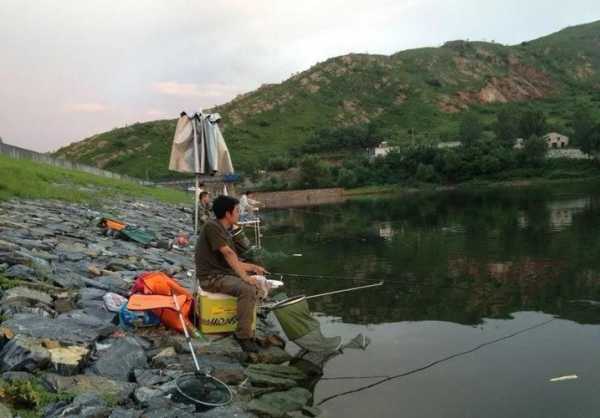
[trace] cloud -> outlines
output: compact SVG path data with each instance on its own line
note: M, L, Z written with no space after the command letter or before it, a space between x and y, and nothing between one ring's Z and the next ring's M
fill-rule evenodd
M164 111L156 109L150 109L145 112L145 116L152 118L157 118L166 117L167 115Z
M65 111L71 113L96 113L108 111L108 107L100 103L76 103L74 104L65 105L64 108Z
M221 98L221 97L239 93L243 90L236 86L229 85L218 83L202 84L204 85L189 83L181 83L174 81L152 83L152 90L161 94L173 96L186 97Z

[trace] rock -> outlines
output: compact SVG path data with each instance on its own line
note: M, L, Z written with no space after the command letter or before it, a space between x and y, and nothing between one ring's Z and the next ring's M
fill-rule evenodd
M28 372L20 371L8 371L10 372L6 372L2 373L1 378L2 380L7 382L26 381L31 380L35 378L35 375L32 374Z
M46 293L35 290L22 286L18 286L7 290L0 301L2 305L15 301L24 300L32 304L41 303L49 306L52 302L52 297Z
M195 405L189 405L176 403L164 397L159 397L150 400L148 403L148 407L144 410L143 415L144 418L162 418L166 417L173 418L194 418L203 416L195 413Z
M4 273L5 277L12 278L21 279L31 281L35 281L39 279L34 269L21 264L15 264L8 268Z
M322 412L319 408L312 406L305 406L301 409L305 416L306 415L310 417L318 417L320 416Z
M0 372L13 371L33 371L45 368L49 362L50 358L50 354L47 349L42 346L39 340L21 335L17 335L7 343L4 346L0 352Z
M53 408L49 410L45 411L44 418L53 418L74 417L81 418L104 418L110 416L111 410L107 405L106 401L96 394L92 393L85 393L76 396L70 404Z
M288 389L294 387L299 386L300 382L306 379L307 377L303 372L294 367L289 366L262 364L254 364L245 369L245 373L248 377L254 386L263 387L273 387L279 389Z
M50 364L54 372L58 374L67 376L77 374L82 369L83 363L87 360L90 350L84 347L78 346L72 346L68 347L63 347L49 348L48 350L50 354Z
M13 416L9 408L3 404L1 402L0 405L0 418L12 418Z
M182 371L174 370L152 369L135 369L134 374L135 380L138 384L146 386L153 386L162 384L170 381L174 379L183 373Z
M122 403L132 394L136 386L135 384L126 382L116 381L101 376L93 375L60 376L52 373L48 373L43 376L44 382L55 392L67 392L75 394L80 394L88 392L97 393L107 398L114 399L116 403Z
M177 353L173 347L167 347L154 356L152 360L154 361L156 359L160 357L167 357L176 356Z
M284 350L276 346L272 346L267 349L263 349L258 353L250 353L248 357L251 363L256 363L281 364L290 361L292 358L292 356Z
M55 272L51 273L48 278L53 282L59 286L68 289L81 288L85 286L85 277L75 272L69 270L63 267L58 267Z
M121 338L112 338L105 341L108 347L97 352L98 359L89 367L87 372L89 372L117 380L128 381L131 373L135 368L143 368L147 367L147 359L143 348L133 337L125 337Z
M58 297L54 302L54 308L56 312L60 314L64 313L69 312L75 309L75 305L73 301L70 297Z
M43 319L37 316L29 315L24 315L18 318L11 319L2 323L2 328L8 329L14 334L21 334L36 338L45 338L58 341L65 345L89 345L101 336L108 336L116 327L111 324L86 314L81 311L74 311L60 315L54 319Z
M211 374L229 384L240 384L245 378L244 369L240 363L226 356L213 354L204 354L197 357L200 369L213 369ZM178 370L188 372L192 372L196 370L191 355L187 354L169 357L161 357L153 359L152 366L159 369Z
M214 408L207 411L202 412L201 418L229 418L233 417L238 418L256 418L256 415L253 414L244 410L240 405L233 404L228 406Z
M312 395L309 391L303 388L296 387L284 392L277 392L265 394L258 399L252 400L248 405L248 410L262 415L266 415L274 418L281 417L285 417L288 412L297 411L302 409L310 399Z
M127 409L121 408L114 408L109 418L140 418L143 412L144 411L138 410Z
M152 399L166 394L159 389L155 389L148 387L140 387L135 390L134 394L134 398L136 402L141 404L145 404Z

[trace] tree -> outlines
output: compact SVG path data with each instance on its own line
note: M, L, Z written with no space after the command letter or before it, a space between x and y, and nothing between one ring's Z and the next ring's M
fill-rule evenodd
M520 119L519 128L520 137L525 138L529 138L532 136L540 136L540 137L546 133L547 125L545 116L543 112L538 110L528 110L522 114Z
M318 156L310 155L303 158L300 163L300 184L302 187L313 188L329 185L330 181L330 170L326 163L320 160Z
M507 145L513 146L515 139L519 138L520 128L520 115L518 111L510 106L501 110L497 115L497 120L494 126L494 131L497 138Z
M546 141L542 138L538 136L532 135L525 142L523 150L524 156L525 161L530 164L535 166L539 166L543 161L546 155L547 151L547 146Z
M572 121L572 126L574 130L574 135L573 137L574 143L581 147L587 140L587 138L594 130L594 121L592 117L591 113L587 107L581 107L573 114Z
M464 145L469 145L481 138L483 132L483 128L479 119L475 113L469 112L463 116L460 122L459 131L459 136Z
M581 141L579 145L582 151L593 156L596 160L600 160L600 124L596 124Z

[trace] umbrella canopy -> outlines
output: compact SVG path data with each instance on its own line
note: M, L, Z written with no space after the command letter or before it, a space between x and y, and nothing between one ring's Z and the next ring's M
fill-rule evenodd
M217 123L220 118L220 114L210 114L196 113L190 117L183 111L177 123L173 141L169 165L169 170L185 173L206 174L211 175L218 174L222 175L231 174L234 170L228 148Z

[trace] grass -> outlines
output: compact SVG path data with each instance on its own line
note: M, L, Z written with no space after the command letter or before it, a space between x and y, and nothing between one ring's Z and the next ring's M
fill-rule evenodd
M55 199L74 202L98 203L102 201L124 196L142 199L153 199L169 203L189 203L190 197L183 192L167 188L142 186L133 182L106 178L78 171L65 169L27 160L15 160L0 154L0 201L15 198L38 199Z
M9 382L0 382L0 400L9 404L12 409L20 416L24 418L28 418L41 417L43 408L49 404L63 400L69 400L73 398L72 394L56 394L48 392L39 382L37 378L30 380Z

